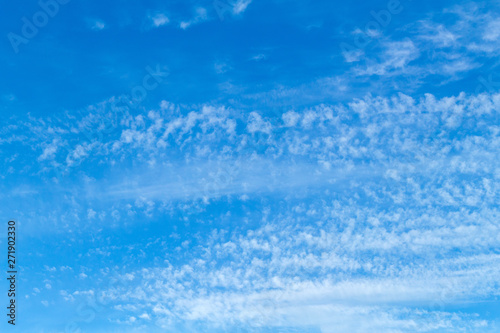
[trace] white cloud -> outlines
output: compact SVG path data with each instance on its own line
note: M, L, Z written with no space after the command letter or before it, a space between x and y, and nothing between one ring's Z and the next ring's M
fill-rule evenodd
M96 215L96 212L92 209L88 209L87 212L87 218L90 220L94 219Z
M159 13L149 18L151 19L154 26L157 27L163 26L169 23L170 22L169 17L162 13Z
M286 127L291 127L295 126L298 122L299 119L301 118L299 114L293 111L288 111L282 115L282 118Z
M39 156L38 160L41 161L51 159L53 159L57 151L59 146L59 142L58 139L53 139L51 143L46 145L43 151L42 155Z
M151 319L148 313L144 313L140 315L139 318L146 320L151 320Z
M420 56L420 52L416 45L410 40L403 40L405 41L391 42L384 44L385 51L381 57L381 62L373 64L368 64L367 68L358 71L358 75L393 75L394 71L405 71L405 70L410 62L416 59Z
M438 48L442 48L451 47L457 45L459 36L452 32L448 29L442 24L437 24L433 22L423 21L421 24L421 33L418 37L429 42L431 42L434 47Z
M99 31L103 30L107 27L106 23L102 20L98 19L87 19L88 24L91 29L95 31Z
M258 54L252 57L251 56L251 60L255 61L259 61L267 59L267 55L260 53L262 54Z
M271 124L267 121L263 119L261 115L256 112L251 112L250 114L249 121L247 127L249 133L261 132L265 133L270 134L271 130Z

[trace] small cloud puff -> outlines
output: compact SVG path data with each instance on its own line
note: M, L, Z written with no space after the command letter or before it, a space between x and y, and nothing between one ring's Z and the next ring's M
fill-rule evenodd
M99 31L103 30L107 27L104 21L103 21L99 19L89 19L88 22L89 27L94 31Z
M264 54L259 54L254 56L250 59L254 61L259 61L267 59L267 56Z
M149 315L150 314L144 313L138 317L145 320L149 320L151 319Z
M159 13L151 17L150 18L154 27L160 27L165 25L169 23L170 21L170 20L166 15L162 13Z

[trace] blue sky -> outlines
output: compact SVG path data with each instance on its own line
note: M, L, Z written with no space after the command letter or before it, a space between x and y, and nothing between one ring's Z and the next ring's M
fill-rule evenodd
M0 217L18 221L19 291L18 330L25 332L305 332L318 333L373 332L499 332L500 227L499 200L500 21L498 1L287 1L283 0L183 1L28 1L18 4L4 2L2 9L0 53L0 168ZM6 227L0 230L0 246L6 247Z

